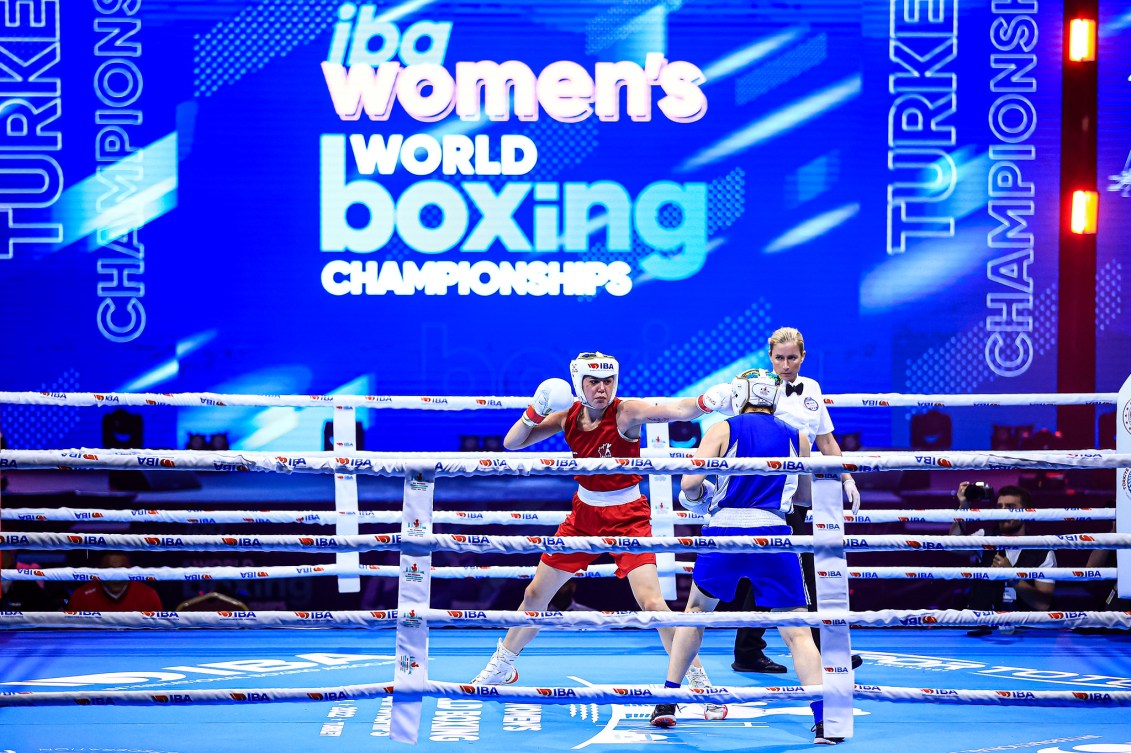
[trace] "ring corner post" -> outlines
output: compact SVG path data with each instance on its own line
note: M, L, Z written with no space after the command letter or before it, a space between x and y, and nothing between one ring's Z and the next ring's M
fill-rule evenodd
M652 509L652 536L674 536L674 523L671 517L674 512L674 502L672 494L670 474L649 474L647 478L648 484L648 497ZM665 600L671 601L678 597L675 577L675 553L658 552L656 556L662 595ZM648 449L670 451L669 429L667 424L645 424L645 433Z
M417 742L422 713L423 696L428 680L428 628L427 613L430 607L431 551L420 548L421 539L431 536L435 477L434 465L408 463L405 470L404 499L401 532L402 545L398 594L398 616L396 640L396 657L390 738L394 741L413 744Z
M1120 454L1131 454L1131 376L1129 376L1120 389L1116 403L1116 452ZM1117 471L1116 508L1116 532L1120 534L1131 534L1131 468L1124 468ZM1117 551L1117 588L1119 597L1125 599L1131 598L1131 550L1121 549Z
M843 491L838 473L815 473L813 484L814 575L819 611L829 609L844 613L849 609L847 570L844 547ZM853 736L854 712L853 690L854 674L851 665L851 647L848 621L837 620L820 625L825 725L826 734L848 738Z
M353 536L359 533L358 517L359 507L356 475L337 473L335 477L335 508L338 515L336 526L336 534L340 536ZM353 453L357 450L356 409L347 406L335 405L332 425L334 442L333 450L345 453ZM338 575L337 580L339 593L360 593L360 554L356 552L341 552L336 555L336 562L341 573L351 573Z

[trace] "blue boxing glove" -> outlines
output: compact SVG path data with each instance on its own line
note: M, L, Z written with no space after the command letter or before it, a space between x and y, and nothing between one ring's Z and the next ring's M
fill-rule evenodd
M702 484L701 493L699 497L693 500L688 498L685 492L681 490L678 499L682 507L689 512L700 515L706 515L712 502L716 489L715 484L705 480Z

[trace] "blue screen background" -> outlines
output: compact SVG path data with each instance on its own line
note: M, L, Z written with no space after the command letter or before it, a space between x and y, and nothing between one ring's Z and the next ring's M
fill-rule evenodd
M548 376L566 376L567 361L580 351L599 350L621 359L621 395L687 395L746 368L767 365L765 338L780 325L801 328L809 351L803 372L837 392L1055 392L1059 191L1061 3L1005 12L987 2L903 6L876 2L763 3L694 1L628 5L604 1L376 4L402 34L419 21L452 24L443 65L453 72L458 61L523 61L536 73L553 61L573 61L592 73L596 62L643 61L648 51L695 64L706 74L707 114L692 123L671 122L653 105L651 121L618 120L536 121L419 122L395 105L388 121L342 120L335 113L322 72L340 2L123 2L110 14L91 4L58 4L60 115L49 127L59 133L63 194L50 206L20 208L20 221L60 222L65 232L61 243L17 245L0 259L0 312L6 327L0 390L452 395L526 395ZM633 282L628 294L562 295L331 295L320 280L327 262L529 261L535 254L504 249L420 253L397 236L371 254L321 250L323 135L484 134L496 150L503 134L524 135L538 146L538 162L529 175L494 177L395 174L372 176L395 198L421 180L487 182L496 192L512 181L620 184L632 199L659 181L705 184L706 258L679 279L659 279L642 271L642 260L657 253L634 232L629 250L610 250L598 210L592 217L586 250L538 253L544 262L626 262ZM1037 157L1020 163L1037 209L1026 221L1032 255L1012 272L1030 281L1021 309L1031 352L1024 368L1004 377L988 363L990 297L1003 287L988 277L987 263L1004 252L986 241L998 223L988 212L994 101L993 23L1023 15L1033 27L1030 105L1037 121L1025 139ZM919 172L891 170L894 52L899 40L924 53L936 44L892 31L915 8L940 15L935 37L953 51L923 83L954 140L931 147ZM314 449L327 415L283 409L159 409L146 413L146 444L183 448L190 432L228 432L234 449ZM507 412L424 414L383 411L360 416L369 429L366 449L456 449L460 434L503 434L514 418ZM127 56L144 84L127 110L140 114L121 128L142 168L118 194L108 188L113 161L100 161L99 66ZM939 154L955 167L955 185L925 211L953 218L953 233L909 238L901 253L889 253L889 185L910 178L930 188ZM90 410L5 406L0 419L12 447L97 446L101 415ZM911 410L836 411L838 429L860 431L866 447L906 446ZM985 419L960 410L954 414L956 447L980 447L989 442ZM133 29L134 55L103 55L109 16ZM131 265L135 310L103 291L116 265ZM1100 390L1116 390L1129 368L1125 347L1100 369ZM994 422L1053 424L1052 409L999 409ZM690 219L669 204L655 214L658 227L673 229ZM109 335L99 313L110 297L123 333ZM530 196L513 215L527 237L533 233ZM419 221L433 228L452 219L428 206ZM1106 331L1126 342L1128 326L1111 318ZM347 217L356 228L372 218L355 206ZM349 157L346 180L363 180ZM112 227L135 227L117 240ZM126 74L103 83L124 87Z

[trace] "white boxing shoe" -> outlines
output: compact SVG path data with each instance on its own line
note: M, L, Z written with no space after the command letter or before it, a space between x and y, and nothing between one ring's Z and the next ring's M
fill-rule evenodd
M694 689L707 689L711 687L711 683L704 669L698 667L692 666L687 671L686 678L690 687ZM728 708L725 704L709 703L704 703L704 718L708 720L722 720L726 718L728 714Z
M472 681L473 684L482 685L502 685L515 683L519 675L513 663L518 655L505 648L500 640L495 652L485 667L475 677Z

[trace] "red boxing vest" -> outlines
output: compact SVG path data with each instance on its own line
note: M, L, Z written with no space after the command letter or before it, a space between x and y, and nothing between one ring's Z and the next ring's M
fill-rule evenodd
M116 612L151 611L163 611L163 606L156 591L145 584L131 582L122 596L115 600L106 595L99 584L91 584L78 589L73 593L65 608L70 611L93 611Z
M589 432L578 429L578 418L585 407L579 402L575 402L567 413L564 433L566 441L576 458L601 458L605 457L640 458L640 440L629 441L623 438L618 431L616 418L621 400L617 397L606 409L597 427ZM591 491L614 491L628 488L642 481L642 476L633 474L602 475L579 475L575 477L580 486Z

